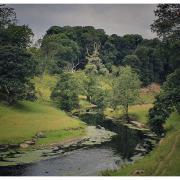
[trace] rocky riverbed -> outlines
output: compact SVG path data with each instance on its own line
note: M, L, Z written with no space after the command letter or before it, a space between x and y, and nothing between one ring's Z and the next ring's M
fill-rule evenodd
M46 148L42 147L38 149L25 149L26 147L25 148L26 143L20 144L20 148L18 148L18 146L11 148L12 147L7 145L6 149L1 150L0 153L0 166L14 165L30 163L35 162L41 160L48 159L54 157L56 157L61 154L65 154L71 151L81 148L85 148L96 145L99 145L105 142L110 141L113 136L117 134L116 133L104 129L103 127L99 126L87 126L86 131L86 136L77 139L73 139L66 141L54 144Z

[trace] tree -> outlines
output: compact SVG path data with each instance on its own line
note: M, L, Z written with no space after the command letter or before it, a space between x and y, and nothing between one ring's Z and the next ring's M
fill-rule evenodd
M177 69L174 73L170 74L167 78L167 81L163 84L162 89L160 93L156 98L156 100L154 104L154 107L150 109L149 114L149 123L151 128L156 134L161 135L164 131L163 125L167 119L174 110L175 107L179 113L180 109L180 90L179 92L180 86L180 69Z
M17 22L16 15L16 14L13 8L6 7L6 6L1 4L0 7L0 29L4 29L8 27L8 26L16 23Z
M136 55L127 55L127 57L126 55L122 61L122 64L125 66L129 66L133 69L139 74L140 72L141 63L139 59Z
M180 97L179 91L180 87L180 72L179 63L177 63L177 59L179 59L179 51L176 50L179 49L179 35L180 31L179 27L180 23L179 19L180 15L180 5L178 4L160 4L162 5L158 5L156 12L155 10L155 15L157 18L151 26L153 31L155 31L159 37L162 37L166 45L168 45L167 51L173 59L175 59L176 64L172 60L172 63L177 65L175 67L176 69L172 74L168 75L166 82L164 82L161 93L156 97L156 100L154 104L154 107L150 109L149 114L149 123L151 128L156 134L161 135L164 131L163 124L164 124L166 120L174 110L175 106L179 113ZM169 50L170 47L170 52Z
M75 79L72 74L73 73L63 73L60 78L56 86L52 92L51 96L52 100L56 102L59 108L60 108L66 111L70 111L79 106L78 91L78 87L76 83Z
M106 91L101 88L97 86L92 90L94 90L91 98L91 103L95 104L97 109L102 113L104 109L107 105L106 98L106 93L107 95Z
M100 45L96 43L94 43L94 50L92 54L89 54L88 48L87 51L87 57L86 57L88 62L86 66L85 67L85 72L92 75L99 74L107 74L108 72L108 71L102 62L99 56L99 53Z
M30 46L32 37L33 36L33 32L32 31L28 26L24 25L20 26L16 25L9 25L8 28L5 29L1 31L1 37L0 39L1 45L6 45L11 44L9 45L17 46L21 48L25 48L29 46Z
M31 37L33 36L32 30L27 26L26 25L18 26L17 23L16 14L14 9L12 8L7 7L4 5L0 5L0 34L1 34L0 38L0 42L1 46L4 45L12 45L17 46L21 48L25 48L30 45L31 41Z
M159 4L154 12L156 17L157 17L153 24L151 26L152 31L157 33L158 36L164 38L162 39L170 38L175 39L179 39L180 35L180 25L179 27L180 21L180 4Z
M0 90L1 98L2 98L10 104L10 105L14 103L18 100L24 99L26 98L28 93L33 94L29 92L33 90L33 88L31 82L30 84L30 79L34 76L35 64L31 57L31 56L26 50L13 46L0 46Z
M43 73L43 69L44 71L43 66L43 57L42 52L40 48L32 47L28 48L27 51L31 54L33 59L36 63L36 75L40 75L42 78Z
M13 8L8 8L3 5L0 5L0 34L1 32L0 41L0 98L11 104L15 103L18 100L30 98L28 99L34 99L34 87L30 80L34 75L35 71L35 64L30 53L28 53L26 48L30 43L30 39L33 35L31 30L28 26L22 25L24 26L17 26L16 21L16 14Z
M119 76L114 79L113 88L113 95L112 100L113 100L115 104L113 104L114 110L117 106L118 105L122 105L125 111L125 118L129 121L128 109L130 104L134 103L137 99L139 95L140 84L141 84L137 74L128 66L124 67L121 67L120 70Z
M42 51L44 55L44 63L43 67L44 71L48 70L52 73L61 73L63 70L68 71L72 71L72 72L76 70L77 66L79 63L79 48L77 44L77 43L72 40L71 40L64 34L54 34L52 35L46 35L43 39L41 47Z

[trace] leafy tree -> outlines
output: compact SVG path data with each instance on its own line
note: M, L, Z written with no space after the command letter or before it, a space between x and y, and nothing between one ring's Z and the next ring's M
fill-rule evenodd
M114 109L119 105L122 105L125 111L125 116L128 121L129 119L128 110L129 104L130 104L134 103L137 99L139 95L140 84L141 84L137 74L128 66L124 67L121 67L120 70L119 76L114 79L113 88L112 107L113 105Z
M91 75L89 77L88 75L88 80L85 82L85 86L84 86L87 98L88 101L91 102L92 96L93 96L95 91L96 91L96 87L98 86L97 82L95 78L95 76Z
M108 69L111 70L111 67L114 63L115 65L116 59L116 55L117 57L118 52L115 46L115 45L108 41L106 41L102 49L102 52L101 57L103 62Z
M161 93L157 97L153 107L149 112L149 123L153 131L160 135L164 132L163 125L164 124L166 120L174 109L174 107L176 107L179 113L180 96L179 92L180 86L180 69L177 63L176 69L177 68L174 72L167 77L167 80L163 85ZM167 51L170 55L170 56L175 57L172 59L180 58L178 57L179 51L178 53L176 52L179 47L179 27L180 23L179 18L179 12L180 8L179 4L161 4L163 5L158 5L156 12L155 10L155 15L157 18L152 25L152 30L156 32L158 32L157 33L159 37L163 37L163 40L167 46ZM169 47L174 47L170 50L169 52ZM173 56L171 55L174 54Z
M180 90L180 69L177 69L176 71L168 76L167 80L163 85L161 92L156 98L156 100L154 104L154 107L150 109L149 114L149 123L151 128L156 134L161 135L164 131L163 125L167 119L174 110L175 106L179 113L180 105L180 93L179 88Z
M1 37L0 39L1 45L6 45L11 44L9 45L17 46L21 48L25 48L31 44L31 39L33 35L32 31L28 26L24 25L20 26L14 25L10 25L9 27L4 30L1 31Z
M30 97L31 96L33 88L32 83L31 85L30 80L34 75L35 65L34 60L33 62L31 56L26 50L13 46L0 46L0 91L1 97L5 100L10 104L12 104L19 100L26 98L28 93Z
M12 45L17 46L21 48L26 48L31 42L31 38L33 35L32 31L29 27L25 25L19 26L17 24L16 14L14 9L12 8L7 7L4 5L0 5L0 34L1 34L0 38L0 42L1 46L4 45Z
M103 112L104 108L107 106L106 95L107 94L106 91L99 87L97 85L94 89L91 99L91 103L95 104L96 105L98 110L102 112Z
M180 4L159 4L157 7L156 11L155 9L155 16L157 17L153 24L151 25L152 31L157 33L158 36L164 38L162 39L170 38L175 39L179 39L180 35L180 25L179 27L180 21Z
M141 63L139 58L135 55L128 55L126 56L125 56L122 62L123 65L125 66L129 66L136 71L137 71L138 75L140 73L139 70L140 72Z
M87 100L93 104L95 104L98 111L100 111L102 113L104 108L107 106L107 92L101 87L99 83L98 78L99 74L98 76L94 75L91 75L87 76L86 74L87 78L84 82L84 88L86 97L87 95Z
M63 70L70 71L74 71L79 63L79 48L77 44L77 43L72 40L69 39L66 35L60 34L56 34L48 36L47 36L43 39L41 47L45 58L44 67L44 71L48 68L53 73L59 73L63 71Z
M42 52L40 48L32 47L28 48L27 51L31 54L33 59L36 63L36 75L40 75L42 78L43 73L43 69L44 71L43 66L43 61L44 63L43 58Z
M107 36L104 31L105 30L99 29L95 29L94 27L90 26L84 26L86 27L78 26L73 27L69 26L60 27L56 26L51 26L53 27L50 27L46 34L46 36L57 35L65 35L68 39L73 41L76 42L79 48L80 52L78 58L80 63L78 64L77 69L81 68L85 68L84 67L87 62L85 58L86 54L86 49L88 48L90 53L92 53L94 46L94 42L101 43L102 46L105 42L107 38Z
M34 93L34 89L33 85L29 80L34 76L35 70L35 64L32 58L30 53L28 53L26 49L30 42L30 38L32 37L32 33L31 29L27 26L17 26L16 21L16 14L14 9L5 7L4 5L0 5L0 34L1 32L0 41L0 98L11 104L15 103L17 100L26 99L31 99L31 100L35 98Z
M56 86L52 92L51 96L52 100L53 100L57 103L58 107L66 111L70 111L79 106L78 91L78 87L76 83L75 79L71 73L63 73L61 76L61 77Z
M13 8L6 7L6 6L1 4L0 7L0 28L1 30L6 28L10 25L15 24L17 22L16 15L16 14Z

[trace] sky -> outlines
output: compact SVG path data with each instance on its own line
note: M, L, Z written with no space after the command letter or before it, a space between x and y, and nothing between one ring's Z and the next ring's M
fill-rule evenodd
M19 23L28 25L32 29L35 36L34 39L36 40L42 37L45 33L48 28L54 25L61 26L69 25L72 26L93 26L96 28L104 29L107 34L117 34L121 36L125 34L141 34L143 37L149 39L157 36L151 32L150 27L154 19L154 11L156 8L156 4L93 4L9 4L8 6L12 7L15 9Z

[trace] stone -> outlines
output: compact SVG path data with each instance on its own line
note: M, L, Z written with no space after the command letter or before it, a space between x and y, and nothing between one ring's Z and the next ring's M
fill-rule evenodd
M99 125L96 125L97 130L98 129L99 129L103 128Z
M23 149L28 148L29 145L25 143L22 143L19 145L21 149L22 147Z
M35 141L33 140L28 140L23 143L30 145L34 145L35 143Z
M135 170L133 173L133 175L143 175L144 174L144 170L140 169L141 170Z
M42 132L38 132L36 135L37 138L46 138L46 135Z

